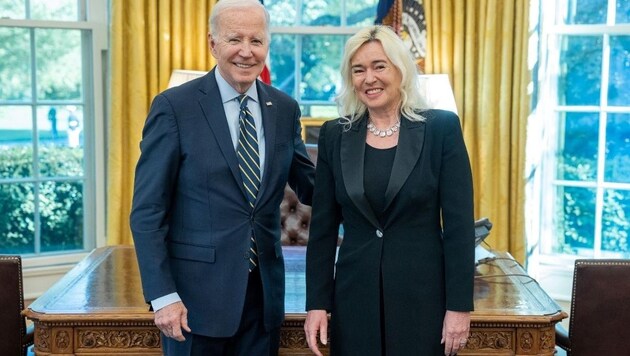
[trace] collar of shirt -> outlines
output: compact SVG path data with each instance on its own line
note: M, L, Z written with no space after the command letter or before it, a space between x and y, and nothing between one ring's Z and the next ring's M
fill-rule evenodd
M216 79L220 94L224 105L231 100L235 99L240 95L222 76L218 68L215 71ZM251 102L252 100L257 103L260 101L258 100L257 87L255 81L250 87L244 94L248 95L250 98L248 102Z

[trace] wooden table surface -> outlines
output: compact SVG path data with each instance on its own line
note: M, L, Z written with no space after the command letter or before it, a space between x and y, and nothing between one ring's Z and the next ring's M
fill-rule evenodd
M143 299L139 274L134 248L130 246L113 246L96 249L42 296L33 302L23 313L35 323L35 355L60 355L64 354L91 355L123 354L130 355L161 355L159 332L153 323L153 313L149 311ZM475 282L475 310L472 314L471 336L465 349L459 355L553 355L555 344L554 324L567 316L508 253L496 253L497 258L477 266L477 274ZM286 271L286 295L285 300L286 318L281 331L281 355L310 355L303 334L305 281L304 247L284 247Z

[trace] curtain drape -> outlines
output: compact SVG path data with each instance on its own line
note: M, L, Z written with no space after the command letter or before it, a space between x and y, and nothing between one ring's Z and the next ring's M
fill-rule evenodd
M208 19L209 12L217 0L167 0L143 1L111 0L111 84L109 141L108 146L108 165L107 244L130 244L132 240L128 223L133 189L134 170L140 152L139 147L141 133L152 98L167 87L172 69L210 70L215 63L207 47Z
M509 252L518 260L524 263L525 255L524 216L525 186L524 165L526 123L530 108L530 99L526 89L531 77L527 67L527 52L529 0L424 0L425 12L427 20L427 56L425 69L427 73L447 73L451 79L473 170L475 197L475 209L477 217L487 216L494 225L488 241L492 248Z

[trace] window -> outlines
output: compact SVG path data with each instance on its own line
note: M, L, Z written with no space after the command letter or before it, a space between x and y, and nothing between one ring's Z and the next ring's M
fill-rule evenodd
M354 1L338 0L319 0L315 1L295 0L266 0L264 3L271 16L270 66L272 77L272 84L289 95L297 99L301 106L303 116L332 118L338 115L333 99L341 82L339 71L345 41L361 27L373 24L376 14L376 7L378 0Z
M573 258L630 258L630 89L630 2L621 0L558 0L553 2L540 1L538 56L534 67L538 80L535 84L535 108L528 137L528 156L536 158L529 162L532 173L528 186L528 237L534 254L540 254L540 263L572 265Z
M1 0L0 7L0 86L0 159L0 253L21 254L30 257L87 251L96 246L96 235L103 235L103 218L96 218L98 194L103 205L102 178L97 178L97 170L103 176L102 161L95 158L103 156L103 104L101 50L106 47L106 1L44 0ZM105 18L87 18L89 12Z

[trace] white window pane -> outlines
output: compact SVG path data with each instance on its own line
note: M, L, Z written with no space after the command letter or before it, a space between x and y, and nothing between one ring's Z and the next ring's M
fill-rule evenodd
M35 30L36 41L37 83L37 95L39 100L50 100L69 99L80 100L82 97L82 65L81 30L41 29Z
M337 0L310 0L302 2L302 15L301 24L305 25L322 26L341 26L341 1Z
M566 24L606 24L607 6L608 0L569 0L567 4L567 9L564 20Z
M595 213L595 190L586 188L566 187L557 187L555 201L556 205L554 217L554 234L555 238L553 252L575 254L582 256L589 257L593 255L594 239Z
M378 0L366 0L362 1L346 1L347 20L346 21L347 25L351 26L362 27L366 26L373 25L376 17L376 11Z
M557 157L558 161L557 168L557 179L563 180L592 181L596 180L597 172L597 160L599 116L597 113L566 113L560 120L560 127L558 140Z
M600 101L602 50L602 36L565 36L562 42L562 49L560 54L561 72L558 82L558 100L561 105L599 105Z
M26 9L25 0L2 0L0 3L0 18L19 19L26 19Z
M31 8L31 18L39 20L66 21L75 21L79 20L78 15L78 0L29 0Z
M630 23L630 1L626 0L617 0L616 3L616 24L626 24Z
M83 203L83 185L81 181L44 181L39 186L39 207L40 217L41 251L44 252L74 250L78 250L83 248L83 216L84 212Z
M630 106L630 36L610 36L610 70L609 77L608 100L608 105Z
M296 0L266 0L264 3L265 6L270 15L270 26L293 26L298 24L297 8L297 4Z
M606 190L604 196L604 203L602 221L602 251L607 251L606 257L621 258L630 258L630 235L630 190Z
M9 27L0 27L0 84L0 100L6 100L27 101L31 99L31 81L30 38L29 29Z
M30 183L1 183L0 188L0 254L26 254L34 252L35 229L34 214L34 186ZM5 159L1 161L0 167L4 168Z
M341 76L339 71L342 54L346 36L340 35L306 35L301 37L302 46L301 67L302 82L300 84L300 100L327 101L333 101L337 90L341 82Z
M630 114L609 114L606 128L606 148L605 179L607 182L618 183L630 183Z
M39 145L38 149L39 165L41 175L47 177L82 177L84 172L83 127L83 113L82 106L68 105L42 106L37 108Z
M295 97L295 61L296 57L295 55L296 35L275 34L272 35L269 53L271 78L273 86L281 90L291 97Z
M33 147L32 143L33 135L33 124L31 108L28 106L0 106L0 158L0 179L23 178L33 177Z

